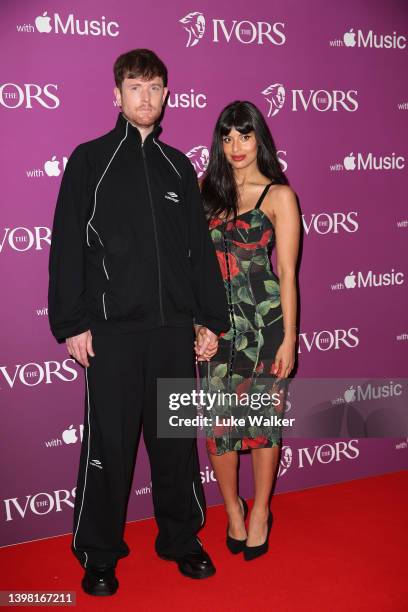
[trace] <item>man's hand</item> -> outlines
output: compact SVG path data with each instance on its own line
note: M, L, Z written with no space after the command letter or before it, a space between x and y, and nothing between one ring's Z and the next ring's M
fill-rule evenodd
M88 355L93 357L95 356L92 345L92 336L90 330L89 330L80 334L66 339L67 350L70 355L84 367L89 367Z
M208 361L217 353L218 347L218 337L212 331L205 327L199 326L195 326L196 334L196 340L194 345L196 354L199 361Z

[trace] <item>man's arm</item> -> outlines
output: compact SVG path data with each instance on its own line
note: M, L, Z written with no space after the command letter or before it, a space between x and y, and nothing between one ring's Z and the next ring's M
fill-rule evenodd
M85 266L86 224L89 217L92 198L91 189L90 170L85 153L81 145L73 151L66 166L60 188L54 217L49 264L49 277L48 308L50 325L53 335L59 340L79 335L89 329L89 321L86 309L85 298Z
M191 253L190 257L192 269L193 289L198 310L194 313L194 322L207 328L217 335L229 329L228 307L225 290L219 266L205 216L200 192L195 172L193 166L189 162L189 174L187 180L187 189L186 196L190 212L190 243Z

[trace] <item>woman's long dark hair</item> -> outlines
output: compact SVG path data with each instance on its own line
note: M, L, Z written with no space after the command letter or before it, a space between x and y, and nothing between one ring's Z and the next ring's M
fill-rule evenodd
M214 130L209 162L205 177L202 182L202 193L205 211L208 219L220 216L224 218L232 217L236 219L238 207L238 194L232 168L225 156L223 149L223 138L234 128L243 135L253 131L257 142L257 164L261 173L275 183L282 184L288 184L288 180L284 174L278 161L276 147L268 126L262 114L255 105L248 101L235 101L224 108L219 117Z

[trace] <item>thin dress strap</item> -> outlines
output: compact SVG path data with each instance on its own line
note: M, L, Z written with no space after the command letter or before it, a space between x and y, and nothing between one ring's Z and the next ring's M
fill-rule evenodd
M258 201L255 206L255 209L259 209L270 187L273 183L269 183L271 184L266 185Z

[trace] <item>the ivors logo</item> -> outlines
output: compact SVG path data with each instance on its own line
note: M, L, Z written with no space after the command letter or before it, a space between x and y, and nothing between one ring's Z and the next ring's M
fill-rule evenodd
M261 94L267 102L268 113L268 117L275 117L289 101L292 113L301 111L334 112L344 111L349 112L354 112L358 109L357 90L342 90L321 88L312 90L296 89L287 90L282 83L272 83L262 90Z
M18 252L25 252L33 249L38 251L51 244L51 229L44 226L37 226L33 228L21 227L10 228L6 227L0 229L0 254L8 248Z
M198 11L194 11L187 14L178 21L187 33L186 47L195 47L204 36L206 30L211 37L213 43L227 43L236 42L244 45L255 44L260 45L267 44L282 45L286 42L286 38L284 30L285 24L281 22L255 21L244 19L239 21L235 19L230 20L215 18L206 20L204 14Z
M320 445L316 445L312 448L305 447L298 449L299 468L302 468L315 465L315 463L326 464L333 462L338 462L344 459L353 460L359 457L358 439L352 439L347 442L343 441L338 441L334 443L327 443Z
M71 358L67 358L61 363L57 361L46 361L42 363L31 362L23 365L19 364L11 366L0 366L0 390L13 389L18 383L28 387L32 387L37 386L42 383L47 384L51 384L56 381L71 382L75 380L78 376L78 371L73 367L75 360Z
M50 110L54 110L60 106L60 100L55 92L58 90L58 85L53 83L42 85L27 83L22 85L14 83L4 83L0 85L0 104L8 109L14 109L22 107L28 109L40 107Z
M3 500L5 511L6 522L21 518L24 519L29 513L34 514L39 516L48 514L53 511L60 512L64 509L68 508L71 510L74 506L76 487L71 490L56 490L51 492L39 492L33 495L31 494L26 495L25 498L9 498Z
M357 335L358 328L350 328L348 329L323 330L310 332L304 332L299 334L299 347L298 352L301 353L302 349L306 349L309 354L313 350L324 351L324 352L332 350L349 349L356 348L359 344L359 339Z
M307 236L312 231L320 235L325 235L330 233L337 234L341 232L353 233L357 231L359 227L357 217L359 212L355 211L346 212L325 212L305 214L302 215L302 221L304 230Z

